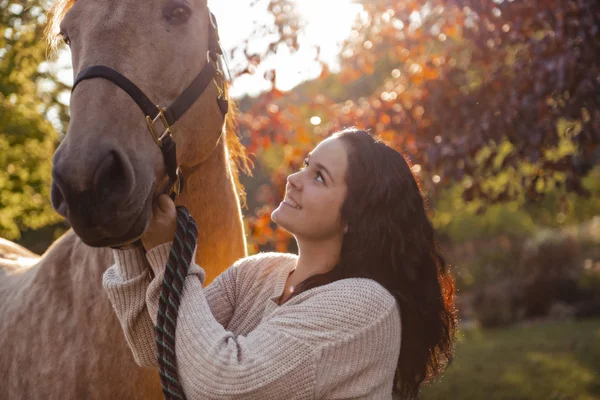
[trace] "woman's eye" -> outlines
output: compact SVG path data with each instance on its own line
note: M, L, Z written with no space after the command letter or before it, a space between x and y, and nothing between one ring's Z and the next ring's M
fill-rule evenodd
M71 42L69 38L66 33L62 32L60 32L59 35L63 41L67 46L70 46L71 44Z
M323 183L325 183L323 175L319 172L317 172L316 177L317 180Z

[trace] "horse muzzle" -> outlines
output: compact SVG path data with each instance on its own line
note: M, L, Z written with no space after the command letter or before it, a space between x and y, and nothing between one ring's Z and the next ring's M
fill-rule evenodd
M151 215L152 199L154 194L153 185L140 185L134 174L134 168L122 153L112 150L98 157L94 168L87 173L82 167L79 171L71 166L75 161L61 160L60 151L55 154L55 164L52 172L51 201L55 210L67 220L76 233L86 244L96 247L112 246L116 244L125 244L138 238L143 232Z

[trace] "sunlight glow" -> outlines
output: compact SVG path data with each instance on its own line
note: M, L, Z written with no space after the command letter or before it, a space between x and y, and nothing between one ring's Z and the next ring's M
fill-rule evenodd
M271 88L271 83L263 78L265 71L275 68L277 75L277 88L284 91L289 90L304 81L317 78L321 72L321 67L315 60L316 53L315 46L320 46L320 58L334 72L339 70L339 55L343 41L350 35L355 18L362 9L362 5L355 3L351 0L297 0L297 9L305 23L304 31L299 35L300 50L293 55L287 48L281 48L276 55L266 58L254 75L246 75L236 78L230 90L232 97L237 98L247 95L255 96ZM266 12L258 7L250 7L250 1L228 0L209 0L208 4L219 23L221 43L226 52L237 46L251 35L255 21L264 21ZM72 71L70 67L70 51L63 47L59 52L60 56L58 60L59 79L70 86L73 81ZM60 100L68 103L70 95L66 95ZM236 12L231 12L233 6Z
M320 46L320 58L334 72L339 70L339 63L338 58L343 41L349 36L356 16L362 9L362 5L355 3L351 0L295 0L298 13L305 23L304 29L299 36L300 50L294 54L290 54L289 49L281 48L276 55L269 58L260 66L255 75L245 75L236 79L230 92L235 98L247 94L254 96L270 88L270 84L262 78L265 71L274 67L277 75L277 88L284 91L289 90L305 80L315 79L321 72L320 66L315 60L315 45ZM230 36L229 31L237 32L237 39L223 43L225 48L231 48L246 38L239 32L245 30L249 18L247 13L243 12L230 13L230 1L209 1L209 5L219 20L226 21L219 25L224 32L221 37Z

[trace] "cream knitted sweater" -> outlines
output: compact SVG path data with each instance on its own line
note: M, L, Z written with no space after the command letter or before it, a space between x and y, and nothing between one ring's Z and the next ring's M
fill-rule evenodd
M189 399L391 399L394 374L400 352L401 326L399 310L394 297L382 286L373 280L361 278L345 279L311 289L292 298L281 306L277 304L288 276L295 266L297 258L292 254L265 253L241 259L222 273L207 288L202 287L205 275L201 268L193 263L184 285L176 332L176 353L180 378L184 391ZM146 252L140 249L114 250L115 262L104 274L103 284L119 319L136 362L142 366L157 367L154 329L161 283L170 248L169 242Z

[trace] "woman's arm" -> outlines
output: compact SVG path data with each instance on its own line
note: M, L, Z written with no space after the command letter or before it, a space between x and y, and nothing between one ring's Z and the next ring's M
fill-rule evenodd
M316 376L315 349L301 340L266 326L244 338L227 331L214 315L206 294L208 288L203 290L204 271L193 263L186 279L180 308L176 334L176 349L180 379L188 398L230 399L239 396L250 399L254 398L252 393L260 392L257 398L267 400L265 386L272 385L272 398L280 399L287 389L278 387L282 377L289 376L302 368L302 373L297 376L305 390L314 391ZM138 364L147 367L158 367L154 329L161 287L168 255L168 246L159 246L148 253L147 258L155 273L150 273L142 250L114 250L116 263L105 272L103 283L122 326L127 341ZM220 298L217 302L223 305L229 303L228 295L213 295L212 298ZM298 387L294 393L288 393L288 398L296 398L302 392ZM312 392L305 398L313 398ZM218 308L229 309L226 305ZM293 383L289 390L295 388Z
M302 303L280 307L246 336L237 335L227 330L214 318L203 287L204 271L194 263L185 281L176 330L176 352L180 380L188 398L230 399L286 399L313 398L327 386L346 386L361 373L360 369L377 364L381 359L381 353L368 351L374 344L369 339L374 338L381 343L381 332L388 332L397 312L393 298L382 288L374 293L372 283L358 282L356 287L342 293L328 293ZM156 274L148 289L147 303L150 310L157 310L167 253L162 253L162 259L156 257L151 264ZM319 378L317 366L324 353L340 368L334 374L326 370ZM362 390L369 391L369 385L380 385L381 381L371 380L359 384ZM336 345L343 350L329 350ZM354 354L360 354L361 360L355 359ZM325 376L326 383L321 382Z
M127 343L132 350L135 361L138 365L146 367L158 367L154 326L149 314L145 299L146 292L151 281L151 271L148 266L143 248L133 248L125 250L113 250L115 263L104 272L103 279L103 285L113 306L122 327Z
M238 268L245 261L241 259L228 268L214 279L204 290L205 295L211 311L218 323L227 328L235 310L236 300L236 280L238 276ZM146 254L146 258L155 275L164 271L169 255L172 244L172 242L162 244L151 249ZM188 273L197 275L203 283L205 279L205 271L193 263ZM156 315L157 309L152 308L151 313L154 323L156 323ZM158 291L160 292L160 283L162 281L156 281ZM192 259L196 256L194 252Z
M359 385L367 393L372 393L371 388L382 383L372 377L371 370L380 368L381 354L376 351L359 352L369 358L357 367L356 348L376 349L374 341L384 343L396 338L378 336L379 331L395 332L393 319L398 317L395 299L386 289L370 279L343 280L306 292L302 301L293 301L277 308L274 303L269 305L268 313L251 314L257 327L247 335L238 335L227 330L215 317L203 287L204 271L193 262L184 283L176 329L176 354L180 379L184 390L190 398L225 399L311 399L330 392L330 387L351 388L349 393L355 393L353 386L357 376L367 376L366 383ZM139 309L140 285L128 286L121 275L105 273L105 287L116 308L122 306ZM151 320L147 325L151 327L155 324L159 298L168 252L156 251L156 257L148 257L155 276L147 287L145 303ZM149 237L158 244L172 240L176 224L175 206L164 195L161 204L166 212L159 214ZM132 349L134 353L154 349L155 340L141 335L130 342L140 346ZM340 367L333 372L318 370L322 356ZM234 296L235 307L247 305L262 307L252 303L254 296L244 296L243 300ZM116 310L126 331L131 318L125 318L130 310ZM136 296L136 303L113 301L130 295ZM143 330L132 326L131 335ZM231 304L230 296L226 295L222 300Z
M153 248L147 253L141 248L122 250L113 250L115 264L108 268L103 277L103 285L116 312L125 335L126 340L133 353L136 363L141 366L148 367L157 367L157 355L155 339L156 308L148 309L146 301L149 286L152 280L152 274L148 261L158 270L164 269L164 265L158 265L167 258L171 246L170 242ZM235 306L235 283L237 269L234 264L215 279L204 291L208 303L212 313L217 322L226 327L231 319ZM194 270L199 274L205 271Z

